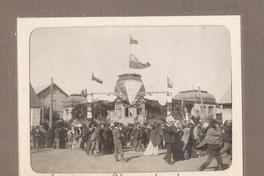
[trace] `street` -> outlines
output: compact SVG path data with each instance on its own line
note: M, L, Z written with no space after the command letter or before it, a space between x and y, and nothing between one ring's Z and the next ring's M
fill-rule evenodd
M33 170L37 172L44 173L72 173L103 172L117 172L121 173L130 172L146 172L179 171L197 171L200 165L206 160L206 156L198 158L192 158L188 160L180 161L174 163L174 165L169 165L162 159L165 155L165 150L160 151L160 155L156 156L144 156L142 152L138 152L128 151L124 153L126 158L127 162L116 162L112 154L101 156L87 156L85 152L79 149L74 150L66 149L40 149L40 150L32 152L31 157L31 161ZM231 161L227 157L223 157L224 169L227 168ZM211 165L204 171L211 171L215 169L216 165L216 161L214 159Z

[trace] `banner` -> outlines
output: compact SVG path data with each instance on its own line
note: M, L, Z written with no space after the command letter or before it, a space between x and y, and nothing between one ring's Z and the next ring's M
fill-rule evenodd
M134 55L130 53L129 58L129 68L138 69L144 69L151 66L151 64L147 62L148 63L143 63L138 60Z
M100 84L104 83L103 82L102 80L94 76L93 72L92 74L92 80Z
M129 40L130 45L133 44L138 44L138 40L132 38L130 34L130 42Z

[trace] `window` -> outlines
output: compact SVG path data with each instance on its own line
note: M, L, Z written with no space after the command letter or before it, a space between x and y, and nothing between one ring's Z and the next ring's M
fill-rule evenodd
M125 116L128 117L129 115L129 110L126 106L125 111Z
M132 110L134 109L129 109L129 116L133 116L132 114Z
M137 108L137 115L141 115L142 113L142 108Z

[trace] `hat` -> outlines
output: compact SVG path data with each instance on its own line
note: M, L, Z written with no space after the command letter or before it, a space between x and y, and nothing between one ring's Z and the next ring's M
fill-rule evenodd
M169 123L174 123L175 119L174 120L173 116L167 116L166 118L166 122Z
M114 125L116 128L119 124L119 122L114 122L113 126Z

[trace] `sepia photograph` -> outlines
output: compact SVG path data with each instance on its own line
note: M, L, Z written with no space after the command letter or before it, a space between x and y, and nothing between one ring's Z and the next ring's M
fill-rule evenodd
M129 174L141 174L160 175L168 173L182 175L242 175L242 131L240 33L240 16L203 16L198 17L170 17L68 18L18 19L18 68L19 106L19 138L20 170L24 175L53 174L103 174L114 175L114 173Z

